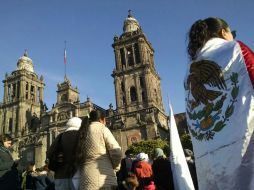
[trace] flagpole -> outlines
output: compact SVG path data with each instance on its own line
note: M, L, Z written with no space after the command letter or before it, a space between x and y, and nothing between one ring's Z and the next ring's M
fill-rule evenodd
M64 52L64 79L66 79L67 78L66 71L67 60L66 53L66 41L64 41L65 45Z
M171 109L170 105L172 105L169 97L169 94L167 94L167 99L168 103L167 101L168 105L168 124L169 128L168 126L169 131L168 131L170 135L170 119L171 113Z

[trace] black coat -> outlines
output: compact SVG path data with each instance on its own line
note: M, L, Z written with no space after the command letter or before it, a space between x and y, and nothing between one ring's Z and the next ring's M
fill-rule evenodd
M152 166L154 178L154 180L157 190L174 190L173 177L172 173L171 166L169 159L161 157L157 158L159 159L154 160Z
M7 171L0 179L0 189L7 190L20 190L21 188L21 180L18 170L14 167L12 167L11 170Z
M32 172L27 172L26 179L26 189L30 189L35 190L36 188L36 181L37 181L36 177L32 175Z
M49 162L54 154L57 154L57 149L61 148L61 150L63 154L63 164L54 171L55 173L55 179L58 179L71 178L75 172L75 170L73 170L75 157L74 159L77 143L78 137L78 131L74 130L69 130L71 131L67 131L57 136L57 137L50 147L47 154L47 158L49 158ZM61 144L60 145L60 146L57 145Z

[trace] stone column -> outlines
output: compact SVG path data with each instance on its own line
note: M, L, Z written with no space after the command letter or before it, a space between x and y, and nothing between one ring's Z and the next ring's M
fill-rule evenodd
M43 88L43 84L40 88L40 100L43 101L44 100L44 96L43 91L44 93Z
M25 122L24 124L25 119L24 121L25 114L23 113L25 113L23 109L22 103L19 102L19 106L18 113L19 116L18 121L18 131L17 132L18 136L21 136L22 129L26 128L25 127Z
M31 94L30 96L31 90L31 85L32 84L28 83L28 100L32 100L29 98L31 98Z
M139 50L140 54L141 64L145 64L145 59L146 61L145 56L145 52L144 39L141 38L137 41L140 43L138 43L140 51Z
M142 99L141 95L139 79L139 75L134 75L135 84L136 88L137 98L137 102L140 103Z
M115 81L114 79L115 86L115 90L116 102L116 106L118 110L120 106L121 108L123 105L122 101L120 100L122 99L121 95L120 91L121 93L121 86L119 77L115 76Z
M135 52L136 54L134 47L132 43L132 47L130 48L132 48L133 60L134 64L133 62L134 67L136 64L136 56Z
M37 104L38 104L37 99L37 88L38 88L36 84L34 86L34 103Z
M18 95L17 97L18 93L18 83L16 82L12 84L14 86L15 84L15 90L13 87L13 89L15 92L14 97L14 101L17 100Z
M124 76L123 81L125 93L126 105L129 106L130 104L130 98L129 87L126 83L126 80Z
M7 80L4 84L4 103L7 103L8 99L7 101L8 98L7 95L8 97L8 87Z
M144 75L145 83L145 88L147 96L148 102L151 102L152 100L152 96L151 91L152 91L150 83L151 82L150 79L149 75L150 73L149 68L146 68L145 71L145 77Z
M10 87L8 90L9 90L9 101L12 102L13 100L12 94L13 92L13 84L9 83Z
M23 79L21 77L20 84L20 99L22 102L25 98L24 90L25 86L25 83Z
M116 70L120 70L122 68L121 65L120 51L118 47L114 49L115 57Z

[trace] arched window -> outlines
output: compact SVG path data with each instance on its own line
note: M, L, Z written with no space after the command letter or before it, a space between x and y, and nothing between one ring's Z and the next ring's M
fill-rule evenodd
M139 50L138 43L135 43L134 47L135 57L136 64L139 64L141 62L140 59L140 54Z
M126 105L126 100L124 94L122 97L122 101L123 105Z
M131 46L127 48L127 54L128 62L128 66L133 66L134 64L134 60L132 46Z
M125 91L125 87L123 82L121 82L121 89L124 94Z
M130 92L131 102L133 102L137 100L137 96L136 89L133 85L130 89Z
M120 50L121 62L123 66L126 66L125 53L124 48L121 48Z
M143 89L145 87L144 82L144 77L142 75L140 78L140 87Z
M142 101L146 101L146 98L145 93L146 92L142 91Z

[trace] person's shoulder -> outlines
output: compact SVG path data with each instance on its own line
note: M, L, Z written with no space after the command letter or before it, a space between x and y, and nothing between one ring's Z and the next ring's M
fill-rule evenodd
M68 130L70 131L66 131L62 133L63 138L64 137L75 136L79 133L78 132L77 130Z
M103 127L105 125L101 123L102 122L96 121L92 121L94 122L91 122L90 126Z

